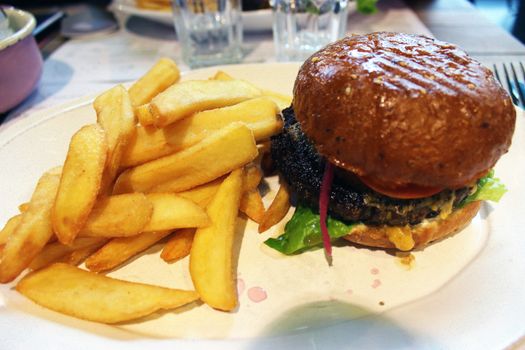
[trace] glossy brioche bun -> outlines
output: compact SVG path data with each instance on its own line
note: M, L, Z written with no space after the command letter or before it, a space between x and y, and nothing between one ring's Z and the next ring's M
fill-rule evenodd
M409 227L413 239L415 243L413 249L421 248L432 242L443 238L459 231L469 224L478 212L481 205L481 201L477 201L468 204L462 208L453 211L449 216L444 219L437 218L429 220L425 223ZM380 226L367 226L363 224L358 226L352 230L350 234L344 237L346 239L352 242L367 246L383 248L400 248L395 246L388 237L388 230L392 230L392 227Z
M309 58L301 67L295 83L293 105L296 117L305 133L313 142L319 152L337 166L385 184L422 186L442 188L460 188L483 176L509 148L515 124L515 110L509 96L495 80L492 73L456 46L423 36L383 32L345 38L326 47Z

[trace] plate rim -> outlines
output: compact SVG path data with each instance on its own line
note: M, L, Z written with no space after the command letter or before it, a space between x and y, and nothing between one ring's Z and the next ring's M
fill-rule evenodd
M220 349L243 348L252 344L252 340L236 339L206 340L199 339L197 344L195 340L187 339L158 339L154 338L142 339L135 341L118 342L117 340L65 326L59 325L53 325L61 329L62 332L67 329L72 336L70 340L74 341L79 332L93 340L86 348L98 343L102 346L112 345L116 348L138 348L146 344L161 348L170 348L176 343L182 345L190 349L206 349L212 346ZM34 126L68 110L74 109L85 105L91 102L96 95L88 95L45 109L27 113L27 117L23 117L22 119L14 118L5 123L0 126L0 135L11 132L13 137L30 127ZM279 348L280 344L276 344L276 341L282 341L287 344L292 344L297 345L296 343L312 346L313 344L302 339L303 335L292 334L291 336L285 336L274 339L269 338L263 339L267 344L263 344L256 349L272 349ZM275 65L284 66L298 66L300 62L284 63L279 63L260 63L220 66L204 68L197 70L189 71L182 73L186 75L197 72L205 72L215 71L219 69L237 68L241 69L246 68L251 68L262 65L267 66ZM519 347L525 337L525 333L521 336L509 342L509 346L517 343ZM24 313L24 317L36 318L40 321L54 323L46 319L42 319L29 314ZM3 311L0 306L0 315ZM4 145L10 141L1 143ZM456 278L461 278L461 276L456 276ZM518 118L523 116L518 115Z

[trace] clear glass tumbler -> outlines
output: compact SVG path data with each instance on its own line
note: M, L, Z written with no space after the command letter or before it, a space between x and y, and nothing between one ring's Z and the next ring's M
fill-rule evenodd
M191 68L240 62L242 58L242 41L241 0L173 0L174 23L178 39L181 45L183 59Z
M273 11L273 34L277 60L282 61L302 61L308 57L313 53L326 45L343 37L346 33L348 12L348 0L270 0Z

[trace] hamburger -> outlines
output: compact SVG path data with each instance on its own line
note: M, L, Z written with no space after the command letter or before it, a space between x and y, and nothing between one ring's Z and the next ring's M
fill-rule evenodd
M300 68L294 85L292 106L283 111L284 127L282 132L272 138L271 154L276 168L295 196L297 210L280 237L267 240L266 244L287 254L297 253L321 242L323 227L327 227L330 239L341 237L361 245L406 251L421 247L452 234L467 225L478 212L482 200L498 200L506 190L491 170L502 155L508 151L515 125L515 110L510 98L493 76L492 72L454 45L423 36L398 33L382 32L348 37L329 45L311 56ZM327 211L326 221L322 211Z

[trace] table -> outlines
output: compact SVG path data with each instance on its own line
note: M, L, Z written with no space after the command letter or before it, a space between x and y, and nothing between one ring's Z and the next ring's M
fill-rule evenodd
M418 17L432 33L438 39L455 43L483 63L489 66L494 63L517 61L525 61L525 46L511 35L501 28L487 19L469 1L447 0L406 0L407 4L414 10Z
M69 40L50 55L45 62L43 75L38 88L26 101L7 116L6 121L22 118L29 113L63 103L82 96L96 94L116 84L135 80L143 74L158 57L166 56L174 58L183 71L190 69L181 61L179 47L172 27L137 17L129 17L119 15L120 29L115 33L98 35L89 38ZM497 61L522 60L525 56L525 47L509 34L487 20L466 0L407 0L411 8L400 0L383 0L379 5L379 12L371 17L355 13L350 14L348 24L348 33L364 33L383 30L433 35L439 39L457 43L487 65ZM243 63L271 62L275 61L271 31L259 33L245 33L244 45L246 53Z

